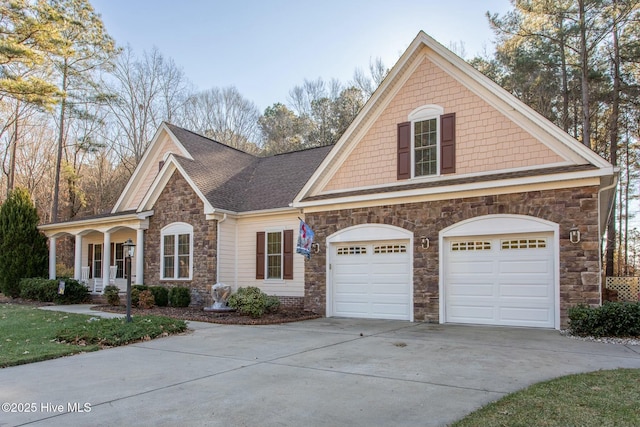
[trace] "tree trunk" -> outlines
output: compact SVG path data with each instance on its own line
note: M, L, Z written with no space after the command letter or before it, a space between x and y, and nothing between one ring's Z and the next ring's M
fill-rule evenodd
M19 134L19 125L18 120L20 104L20 100L16 100L15 116L14 121L14 130L10 147L9 172L8 176L7 189L7 198L9 194L13 189L15 185L15 170L17 146L18 142Z
M579 10L580 47L581 67L581 79L582 101L582 120L583 126L582 133L583 139L582 141L585 146L591 148L590 136L590 121L589 88L589 66L587 46L586 25L586 15L584 0L578 0Z
M66 106L67 72L67 61L65 58L62 73L62 84L63 96L61 102L59 121L59 130L57 151L53 201L52 205L51 222L55 223L58 221L59 199L59 193L61 169L62 157L64 141L64 130Z
M560 14L559 21L559 34L560 36L559 45L561 64L562 94L562 113L561 118L563 130L568 133L570 124L569 119L569 100L568 77L565 46L566 43L565 38L565 32L563 22L564 18Z
M613 86L611 103L610 130L610 163L615 167L618 163L617 159L618 141L619 132L618 131L618 124L620 92L620 59L618 43L618 29L616 21L614 20L612 31ZM614 259L616 236L616 230L615 205L608 221L607 232L607 250L605 258L606 262L606 275L612 275L614 268ZM621 259L620 253L618 259L619 266L618 271L620 271ZM622 194L620 194L620 201L622 204Z

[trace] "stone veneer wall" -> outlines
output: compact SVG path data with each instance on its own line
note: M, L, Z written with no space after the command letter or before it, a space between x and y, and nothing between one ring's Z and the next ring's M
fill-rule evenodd
M172 176L153 207L154 213L149 220L149 228L145 232L145 267L144 276L146 285L162 285L167 287L182 286L191 288L191 306L212 305L210 289L215 282L216 275L217 227L217 220L206 220L203 203L198 197L184 178L176 171ZM184 222L193 226L193 273L192 280L160 280L160 267L161 229L174 222Z
M414 320L419 321L439 322L439 231L465 219L492 214L512 214L533 216L560 224L560 265L555 267L560 269L560 305L561 327L567 327L567 309L577 303L600 304L599 273L598 202L598 186L539 191L418 203L411 203L377 207L337 210L305 214L305 220L315 232L315 241L321 244L322 252L306 262L305 275L305 309L321 314L326 314L326 237L342 229L359 224L375 223L392 225L412 231L414 235L413 285L414 297ZM581 242L577 244L569 243L568 232L575 225L580 228ZM418 236L429 236L431 243L429 249L421 249Z

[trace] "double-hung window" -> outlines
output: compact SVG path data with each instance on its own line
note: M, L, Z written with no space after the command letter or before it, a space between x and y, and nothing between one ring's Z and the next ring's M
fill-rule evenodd
M438 175L438 133L438 121L435 117L423 120L413 121L414 162L414 176Z
M293 279L293 254L295 249L293 243L293 230L270 230L256 233L256 279L279 280L289 280Z
M399 180L455 173L455 113L444 114L444 109L437 105L425 105L415 109L409 114L407 122L398 124L398 141L397 176Z
M283 248L282 239L282 232L266 232L267 244L266 248L267 266L267 279L282 279L283 254L282 252Z
M193 260L193 227L185 223L173 223L162 229L161 236L161 279L175 279L188 280L192 278Z

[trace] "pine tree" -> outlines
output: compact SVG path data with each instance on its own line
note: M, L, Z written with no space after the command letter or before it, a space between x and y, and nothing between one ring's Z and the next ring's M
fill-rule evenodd
M47 271L48 259L47 239L37 228L39 218L35 207L27 190L22 188L17 188L12 191L7 199L0 207L0 289L4 294L15 298L20 294L19 283L20 279L31 277L44 277Z

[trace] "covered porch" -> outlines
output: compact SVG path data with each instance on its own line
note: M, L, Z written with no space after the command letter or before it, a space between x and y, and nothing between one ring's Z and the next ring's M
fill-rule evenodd
M127 280L126 261L123 244L127 239L131 239L136 246L135 254L131 261L131 280L133 284L144 284L144 232L148 227L148 219L154 212L134 213L125 213L67 222L43 225L39 227L49 239L49 279L56 279L57 249L57 240L63 236L74 236L74 251L73 278L85 284L92 294L102 294L106 285L116 285L122 290L126 289Z

